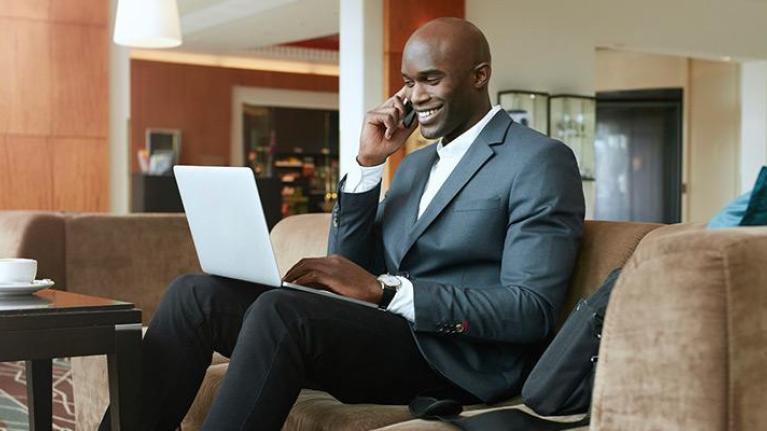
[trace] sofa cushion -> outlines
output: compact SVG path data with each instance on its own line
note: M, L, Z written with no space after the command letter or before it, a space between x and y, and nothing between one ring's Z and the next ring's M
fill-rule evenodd
M444 422L416 419L376 429L373 431L455 431L459 428ZM545 417L538 415L525 405L518 404L511 406L497 406L490 408L467 410L461 416L470 417L479 414L500 410L509 409L518 409L534 416L541 417L556 422L568 423L569 422L577 422L583 418L585 414L551 417ZM568 429L571 431L584 431L589 429L589 426Z
M672 225L654 231L645 238L625 267L612 295L605 322L594 390L592 427L602 430L652 430L663 429L736 430L767 429L767 411L762 407L767 394L767 292L767 228L759 227L707 230L701 225Z
M710 229L723 228L741 226L752 226L767 225L767 166L761 168L759 175L753 189L739 196L734 200L726 205L706 226Z

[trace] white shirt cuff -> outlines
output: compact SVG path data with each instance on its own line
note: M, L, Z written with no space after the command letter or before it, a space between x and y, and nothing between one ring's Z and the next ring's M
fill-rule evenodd
M414 298L413 285L411 281L404 277L398 276L397 278L401 281L401 285L387 308L387 311L403 316L413 324L415 321Z
M363 193L371 190L376 187L383 177L385 162L379 165L368 167L362 166L357 163L357 168L352 168L347 174L345 183L342 191L346 193Z

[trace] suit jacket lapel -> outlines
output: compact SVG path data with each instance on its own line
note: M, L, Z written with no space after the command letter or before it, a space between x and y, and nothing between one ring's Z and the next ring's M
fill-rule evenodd
M397 210L402 213L398 219L401 224L397 227L398 235L398 239L395 243L394 252L393 260L399 264L403 256L403 251L411 230L416 222L421 198L432 167L437 159L436 143L426 148L420 152L413 155L418 157L414 162L411 171L412 179L407 182L411 187L401 208Z
M409 250L417 240L435 220L458 193L476 173L495 153L490 146L502 143L508 128L512 121L505 111L500 111L493 118L471 146L437 193L420 218L415 222L410 233L405 236L405 241L397 260L398 266ZM411 196L408 200L408 211L413 210L416 218L420 201L425 185L426 179L423 179L420 189L412 191ZM411 202L414 202L415 208L410 208ZM428 178L428 170L426 176Z
M425 154L415 163L413 171L414 177L411 182L412 188L407 197L403 210L407 218L407 231L410 231L416 222L421 198L423 193L432 168L438 157L435 144L424 150Z

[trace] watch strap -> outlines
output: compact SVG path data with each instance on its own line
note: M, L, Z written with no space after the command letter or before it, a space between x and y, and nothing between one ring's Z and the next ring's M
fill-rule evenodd
M382 309L387 309L389 305L392 301L398 290L394 287L387 285L381 281L378 281L381 283L382 291L382 296L380 301L378 307Z

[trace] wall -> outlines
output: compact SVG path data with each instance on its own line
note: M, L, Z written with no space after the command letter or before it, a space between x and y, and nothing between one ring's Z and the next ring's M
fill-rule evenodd
M490 41L493 58L493 75L490 88L493 95L502 89L518 88L557 93L593 94L602 81L602 89L615 89L621 79L620 73L600 74L598 70L615 59L599 59L598 47L610 47L634 51L712 59L728 56L738 59L767 59L767 46L764 42L763 22L767 22L767 2L744 0L714 0L702 5L694 0L649 0L638 2L603 0L587 0L576 2L563 2L552 0L466 0L466 17L482 29ZM738 193L731 185L731 178L739 173L739 105L731 92L739 90L737 64L691 60L688 65L688 92L701 91L697 100L687 99L685 105L691 108L687 114L687 138L683 175L688 185L688 195L683 206L683 221L704 220L713 215L720 206ZM641 81L645 89L665 82L676 84L684 80L684 66L680 63L663 61L639 70L623 69L627 85L632 86ZM700 129L694 131L692 111L696 107L695 122L717 117L734 123L702 124ZM722 158L708 157L715 153ZM713 85L709 93L704 88ZM648 69L656 71L647 75Z
M608 49L598 49L595 58L594 83L595 91L639 90L644 89L667 88L680 88L687 89L689 69L688 65L689 61L687 57L654 54Z
M740 159L741 169L740 192L744 192L752 189L757 178L758 173L761 167L767 165L767 61L754 61L741 64L741 150Z
M738 64L712 61L695 60L690 63L690 89L689 128L690 138L688 192L690 196L688 222L706 222L717 213L726 203L738 195L740 185L739 168L740 116L740 73Z
M330 76L308 75L179 64L138 60L131 60L131 163L133 172L138 171L136 154L139 149L144 147L145 128L169 128L182 130L181 163L204 165L228 165L230 161L231 121L232 110L231 105L233 87L238 86L329 92L338 92L338 78Z
M682 157L682 183L689 184L689 112L690 100L689 81L690 59L679 56L662 55L606 49L597 49L595 60L595 91L640 90L666 88L682 88L683 95L682 144L683 148ZM686 192L682 196L682 212L681 217L683 221L689 219L689 205L690 193Z
M0 209L29 209L83 211L106 211L109 205L108 148L108 25L109 3L102 0L0 0Z
M687 189L682 198L683 207L682 221L707 221L726 203L738 194L740 122L740 104L739 67L737 63L691 59L683 57L601 49L596 52L595 91L628 90L663 88L682 88L684 92L683 133L683 180Z
M640 2L607 0L585 0L574 2L551 0L466 0L466 18L478 25L489 39L493 56L493 77L490 90L493 95L500 89L518 88L561 93L591 94L594 90L594 77L595 47L610 47L636 51L715 59L725 55L738 59L767 59L767 46L764 42L764 24L767 20L767 2L748 0L711 0L702 5L699 0L645 0Z

